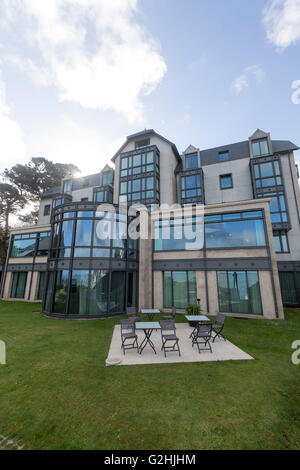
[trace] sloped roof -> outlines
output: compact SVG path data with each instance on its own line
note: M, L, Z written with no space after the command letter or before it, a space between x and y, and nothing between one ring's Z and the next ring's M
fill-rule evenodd
M111 159L114 163L117 157L127 145L131 140L145 136L155 135L166 142L171 146L175 156L179 162L181 158L177 148L175 144L170 141L156 132L152 129L144 129L146 130L127 136L126 139L127 139L112 158L113 159Z

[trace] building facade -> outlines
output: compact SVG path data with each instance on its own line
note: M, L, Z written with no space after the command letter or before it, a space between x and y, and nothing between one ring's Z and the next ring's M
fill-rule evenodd
M257 318L283 318L283 305L300 306L300 194L294 152L298 147L289 141L272 140L270 134L258 130L245 141L207 150L201 150L191 145L180 155L174 143L150 129L130 136L112 158L114 168L106 165L101 172L82 178L65 178L60 186L44 193L41 198L38 225L12 231L7 259L2 273L1 294L2 299L19 299L43 302L43 312L47 315L68 318L94 318L124 313L126 306L151 307L168 310L173 306L182 312L188 303L196 304L200 300L203 311L212 314L220 312L235 316ZM202 237L200 246L192 245L187 234L200 232L200 219ZM201 219L197 218L201 207Z

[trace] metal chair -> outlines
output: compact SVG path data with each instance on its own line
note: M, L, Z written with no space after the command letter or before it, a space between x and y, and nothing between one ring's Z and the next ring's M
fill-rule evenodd
M221 333L224 327L226 316L223 314L218 313L216 316L216 324L215 322L212 326L212 328L215 334L213 341L213 343L218 336L222 338L226 341L226 339Z
M175 321L176 312L176 308L174 307L172 307L171 314L172 315L166 315L162 317L162 320L171 320Z
M212 324L203 324L199 323L195 329L192 334L192 345L197 344L199 354L202 351L210 351L212 354L212 351L210 343L212 332ZM204 345L203 349L200 345Z
M135 322L130 319L123 319L120 321L121 333L121 340L122 342L121 347L123 351L123 352L125 356L125 350L130 349L137 349L137 351L139 347L137 339L138 339L135 329ZM133 342L131 341L128 345L127 340L133 340Z
M162 320L160 321L161 331L162 345L161 350L164 350L164 354L166 358L166 352L173 352L177 351L179 352L179 356L181 356L181 354L179 346L179 339L176 335L175 324L173 320ZM170 345L166 344L169 342L173 343Z
M126 314L128 318L128 320L130 320L134 322L137 321L139 321L139 317L137 315L137 308L135 307L126 307Z

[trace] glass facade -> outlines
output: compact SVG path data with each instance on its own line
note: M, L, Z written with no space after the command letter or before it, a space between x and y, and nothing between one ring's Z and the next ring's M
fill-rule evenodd
M10 297L12 298L19 299L23 299L25 294L25 290L27 277L27 272L16 272L14 273L13 274L13 280L11 289L11 293Z
M264 227L263 211L250 211L248 212L219 214L204 216L204 245L207 249L257 247L266 247L266 239ZM186 250L188 245L189 249L193 250L191 235L198 233L200 241L202 228L196 224L196 218L192 217L183 222L183 219L159 220L154 223L154 251L167 251ZM203 246L195 246L195 249L202 249Z
M127 214L117 212L97 212L97 205L89 204L89 210L80 210L80 203L72 204L72 211L65 206L54 213L51 250L51 262L55 264L49 273L43 310L49 314L76 317L102 316L123 313L127 305L137 305L137 270L138 248L137 241L127 238L128 224ZM93 269L92 264L95 259L105 260L105 268ZM67 262L68 269L55 268L60 260ZM126 259L135 262L134 268L128 269ZM112 265L119 260L123 261L122 265Z
M126 202L130 205L136 203L142 203L146 205L159 203L160 199L159 160L159 154L155 147L151 147L142 153L132 152L121 157L120 162L120 167L119 202Z
M163 274L163 298L164 308L172 308L173 306L179 309L184 309L189 304L197 304L197 294L196 273L193 271L165 271Z
M262 307L258 271L217 271L218 293L219 311L225 313L248 314L262 315Z
M41 232L39 233L28 233L12 235L12 238L10 252L10 257L14 258L23 257L43 256L47 256L49 252L50 244L50 232Z
M231 213L205 217L205 245L207 249L226 248L261 247L266 247L266 241L263 215L262 211L235 213Z

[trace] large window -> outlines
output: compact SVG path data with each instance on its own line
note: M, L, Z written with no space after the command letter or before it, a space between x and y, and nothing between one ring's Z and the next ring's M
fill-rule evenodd
M253 156L255 157L264 156L269 154L268 142L267 139L263 139L261 140L252 142L252 146Z
M66 314L67 312L67 303L68 289L69 275L69 271L65 270L63 271L58 271L56 274L56 281L54 297L54 303L53 312L56 313Z
M71 277L70 297L69 312L71 314L82 314L82 315L86 314L87 300L88 296L89 270L73 270Z
M39 233L31 233L17 234L12 236L11 248L10 253L10 257L24 257L43 256L47 256L49 252L50 244L50 232L41 232Z
M163 274L163 288L164 308L172 308L172 306L180 309L184 309L189 304L197 304L197 294L196 273L193 271L165 271Z
M148 152L122 156L121 159L120 183L119 190L119 203L126 202L130 205L136 203L151 204L158 203L160 199L159 168L159 156L156 150L154 149Z
M131 176L135 175L154 171L154 165L158 163L158 155L154 151L128 156L121 157L121 171L120 176L123 177Z
M249 212L208 215L204 217L204 242L207 249L230 248L259 247L266 247L266 242L263 215L262 211L249 211ZM196 224L196 217L191 217L184 220L180 218L168 220L160 220L154 222L154 251L196 250L203 249L203 228L200 224Z
M99 218L96 211L88 210L90 211L84 211L64 212L62 220L60 219L54 224L51 254L51 258L91 258L116 258L125 259L127 255L131 259L137 258L138 241L130 239L127 235L127 215L116 213L105 213L105 216L99 212Z
M282 185L282 181L279 164L278 160L262 163L257 163L253 165L255 180L256 188L266 188L275 186Z
M277 192L270 192L262 194L258 194L258 198L268 197L272 198L269 205L270 209L271 224L272 223L284 223L288 221L287 207L286 206L285 197L283 191L279 191Z
M203 248L203 225L199 224L197 226L195 217L191 217L184 219L179 218L168 220L168 219L156 221L154 223L154 251L198 250Z
M258 271L217 271L218 289L219 311L227 313L248 314L262 315L262 307L260 289Z
M196 154L192 154L194 155L186 155L185 159L186 169L186 170L197 169L198 167L198 155Z
M148 199L152 199L155 197L154 176L148 177L140 178L128 181L124 181L120 183L120 201L123 202L123 199L129 202L134 202Z
M293 306L300 305L300 272L279 272L280 283L283 305L291 305Z
M243 247L262 247L266 246L266 240L265 236L263 215L262 211L248 211L250 212L236 213L231 213L219 215L205 216L205 241L207 249Z
M11 298L22 299L24 298L27 276L27 272L15 272L17 273L13 273L13 279L11 291Z
M181 176L181 198L182 200L188 198L193 198L197 197L197 198L201 199L202 195L201 180L201 175L199 174L194 174L196 175L191 175Z

